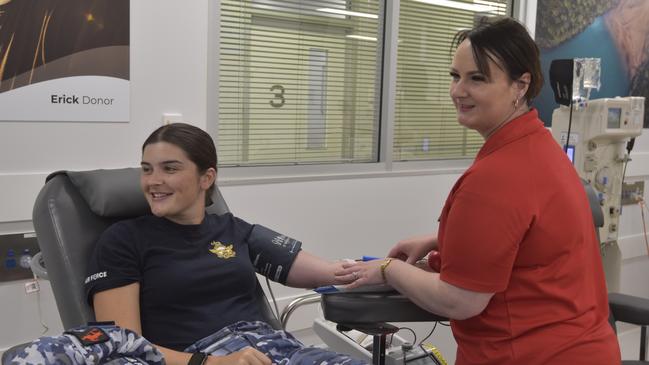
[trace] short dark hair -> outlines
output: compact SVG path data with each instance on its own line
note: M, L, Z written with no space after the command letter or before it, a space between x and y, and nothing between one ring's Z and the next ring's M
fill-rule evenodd
M482 17L474 28L458 31L453 40L452 49L456 49L464 40L470 39L473 56L479 71L490 78L488 63L489 58L504 70L511 80L517 80L526 72L530 73L531 79L525 97L529 104L539 93L543 84L543 77L540 64L539 49L524 26L510 17Z
M185 152L188 158L197 165L199 173L203 174L210 168L217 170L217 152L213 141L209 134L199 128L189 124L183 123L173 123L159 127L159 128L152 132L142 145L142 153L147 145L159 142L164 142L172 144L178 147ZM211 197L215 187L214 183L206 192L206 205L212 204Z

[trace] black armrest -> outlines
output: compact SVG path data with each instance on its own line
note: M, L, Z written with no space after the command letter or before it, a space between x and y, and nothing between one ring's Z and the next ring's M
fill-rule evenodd
M368 292L359 293L349 292L328 293L322 295L322 306L324 314L324 318L336 323L357 324L384 322L414 322L445 321L447 319L429 312L418 306L404 296L395 291L391 292L382 291L374 293Z
M614 319L617 321L639 325L649 325L649 299L618 293L609 293L609 306Z

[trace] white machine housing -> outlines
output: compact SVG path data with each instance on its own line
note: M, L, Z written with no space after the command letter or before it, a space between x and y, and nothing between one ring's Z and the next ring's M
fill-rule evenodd
M591 100L586 107L573 111L573 116L567 153L573 162L579 176L591 183L598 193L605 215L605 224L600 230L600 240L604 243L616 240L620 209L623 167L628 158L626 150L626 144L631 137L639 136L642 132L644 109L644 97L620 97ZM552 119L552 132L555 139L564 149L568 132L569 113L571 109L562 106L554 111Z
M638 136L642 133L644 114L644 97L616 97L590 100L585 107L573 109L572 121L567 152L575 167L579 176L591 183L597 192L604 214L604 225L599 230L600 241L602 245L602 252L605 256L607 246L615 246L619 257L619 248L616 244L618 236L619 218L621 211L621 196L624 165L629 159L625 144L632 138ZM570 107L562 106L553 112L552 121L552 134L563 149L567 141ZM619 263L609 262L605 258L604 264L610 290L619 286ZM618 260L610 257L607 259Z

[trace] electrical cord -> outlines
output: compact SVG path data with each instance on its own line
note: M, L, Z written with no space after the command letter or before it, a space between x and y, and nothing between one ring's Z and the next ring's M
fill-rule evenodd
M38 288L37 293L36 291L37 308L39 320L43 330L42 329L41 335L44 335L47 331L48 333L49 328L45 323L43 318L41 301L40 288L40 284L38 278L36 274L33 274L34 280Z
M624 160L623 170L622 174L621 185L623 188L626 172L626 170L629 159L630 154L634 146L635 141L635 137L633 137L627 142L626 146L627 156ZM623 189L622 187L621 196L621 200L623 197L622 193Z
M420 346L432 335L435 330L438 323L439 322L435 322L433 327L426 337L425 337L419 342L419 346Z
M410 328L406 327L399 327L398 329L399 331L403 330L407 330L411 332L414 338L412 343L415 344L417 343L417 336L414 330Z
M425 345L430 348L424 347L424 343L434 332L436 328L438 323L446 326L448 325L441 322L435 322L433 327L426 337L419 342L418 347L437 365L447 365L446 361L443 357L440 351L435 347L431 345L427 344Z
M437 365L443 365L436 356L434 356L431 352L424 348L423 344L420 344L419 346L421 350L425 352L432 361Z
M265 277L267 287L272 299L275 311L275 315L278 320L280 319L280 313L278 307L277 302L271 287L268 277Z
M568 127L568 128L565 145L564 146L564 151L567 155L568 148L570 141L571 128L573 115L573 102L571 97L569 116Z

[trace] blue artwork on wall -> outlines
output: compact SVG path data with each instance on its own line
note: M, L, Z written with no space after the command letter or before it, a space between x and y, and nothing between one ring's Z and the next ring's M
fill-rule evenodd
M546 125L550 127L552 112L558 107L549 84L548 75L551 61L555 59L586 58L601 58L601 90L592 92L591 99L621 96L649 96L649 21L649 1L619 0L593 0L591 6L583 6L572 1L539 1L537 16L536 39L541 51L541 65L545 80L544 86L540 94L534 101L534 105L539 111L539 115ZM649 125L649 120L646 116L649 111L645 107L645 128Z
M535 101L535 105L538 109L541 118L548 126L551 121L552 111L558 107L549 84L548 71L552 60L557 59L584 58L601 58L601 74L600 79L602 87L599 91L592 91L591 99L628 95L630 79L626 76L627 72L608 31L602 19L598 17L593 23L577 36L552 49L542 50L541 59L541 66L544 73L545 82L540 94ZM592 47L595 43L598 47Z

